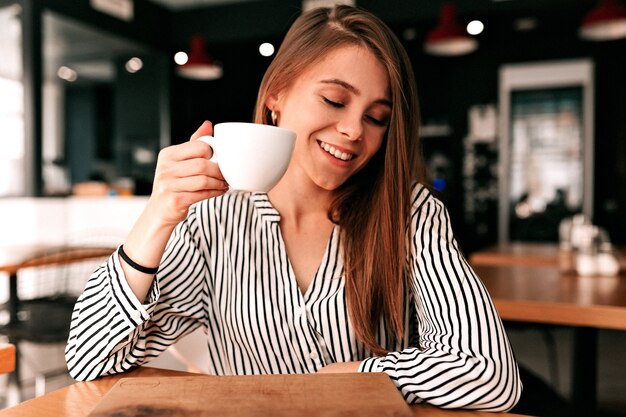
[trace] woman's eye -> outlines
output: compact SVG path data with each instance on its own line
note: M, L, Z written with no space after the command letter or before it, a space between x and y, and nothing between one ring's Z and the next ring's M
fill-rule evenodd
M340 108L344 107L344 104L342 103L333 101L325 97L323 97L324 102L336 108Z
M366 116L367 119L374 124L378 126L386 126L387 122L385 120L381 120L373 117L371 116Z

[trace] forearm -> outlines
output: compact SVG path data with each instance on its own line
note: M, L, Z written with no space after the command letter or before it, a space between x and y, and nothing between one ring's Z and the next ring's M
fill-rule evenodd
M194 305L193 312L157 307L180 305L192 300L203 300L202 295L206 290L206 269L197 265L203 265L201 252L198 248L201 243L193 241L190 224L195 218L191 212L188 221L181 222L173 233L172 241L179 239L171 245L179 250L168 250L159 271L158 283L151 277L147 280L152 284L143 300L136 297L123 269L121 258L115 254L92 275L74 309L66 353L66 359L72 376L79 380L92 379L102 375L124 371L133 366L140 365L164 350L179 337L199 326L205 317L206 305L201 302ZM192 261L181 266L178 261L182 255ZM185 287L185 291L170 291ZM162 293L161 287L167 288Z
M166 247L168 241L175 226L173 225L161 225L154 221L152 213L153 209L149 201L149 203L129 234L124 244L124 252L137 264L147 267L158 267ZM139 301L144 302L154 280L154 275L141 272L133 268L120 257L120 263L129 286Z
M517 368L510 351L495 357L481 353L462 352L439 346L429 341L424 344L433 344L432 348L424 350L414 347L398 352L391 352L387 356L369 358L363 361L359 371L364 372L386 372L409 404L424 402L443 408L463 408L490 411L506 411L514 406L521 392Z
M409 266L412 293L415 303L417 326L412 332L419 336L419 342L400 352L392 352L384 357L365 359L361 371L383 371L390 375L408 402L428 402L439 407L479 409L493 411L504 411L513 407L519 397L521 390L517 365L503 326L487 291L468 265L455 242L447 211L441 202L431 197L427 190L420 186L415 189L410 233L410 257Z
M135 344L141 328L150 316L153 306L142 306L131 294L115 254L91 276L73 311L69 337L65 353L70 375L79 380L91 379L114 371L115 367L130 365L141 359L138 354L128 358L120 356L121 352L126 346ZM158 298L158 289L155 288L152 298Z
M150 268L158 267L170 236L177 224L184 220L190 207L197 202L224 194L229 189L217 165L208 161L213 152L208 144L193 139L201 136L212 134L212 125L206 121L192 136L191 141L162 149L159 153L151 197L145 209L128 236L124 245L124 251L134 263ZM139 300L143 303L155 276L138 271L122 260L121 265L129 285Z

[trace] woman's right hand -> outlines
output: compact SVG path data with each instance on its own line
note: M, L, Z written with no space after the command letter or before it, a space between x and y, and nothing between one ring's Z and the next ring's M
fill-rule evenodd
M153 188L148 204L151 217L161 225L173 227L186 217L189 207L197 202L224 194L228 189L228 185L225 181L217 164L209 161L212 155L212 148L206 143L196 139L202 136L212 135L213 131L212 124L206 120L195 133L191 136L191 140L182 144L170 146L161 150L158 157Z

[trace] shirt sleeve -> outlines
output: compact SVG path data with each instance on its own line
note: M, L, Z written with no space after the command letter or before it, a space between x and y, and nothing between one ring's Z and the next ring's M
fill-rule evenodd
M409 236L409 264L410 288L416 312L417 344L402 351L392 352L385 356L368 358L360 365L359 372L386 372L397 386L408 403L426 402L444 408L462 408L495 411L505 411L511 409L519 399L522 390L517 364L502 323L486 289L463 257L453 236L447 211L441 202L433 197L424 187L414 189Z
M207 263L204 256L206 244L204 235L199 229L195 213L197 206L192 206L187 218L176 227L170 238L152 286L144 303L140 302L129 287L119 261L118 250L92 274L74 308L65 355L70 375L77 380L91 380L103 375L118 373L146 363L158 355L179 338L206 323L206 309Z

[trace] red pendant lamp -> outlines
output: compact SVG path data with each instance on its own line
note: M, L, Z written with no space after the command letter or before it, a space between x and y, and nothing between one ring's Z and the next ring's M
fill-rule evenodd
M464 27L459 24L457 20L457 14L455 5L449 1L444 1L441 8L439 23L426 37L424 48L425 52L435 55L444 56L456 56L470 53L477 49L478 43L475 39L468 35Z
M177 68L177 73L183 77L196 80L213 80L221 78L223 74L222 66L213 59L206 51L204 39L201 35L194 35L192 38L187 62Z
M599 0L597 5L584 18L578 34L584 39L594 41L601 41L621 39L626 37L626 7L617 0Z

